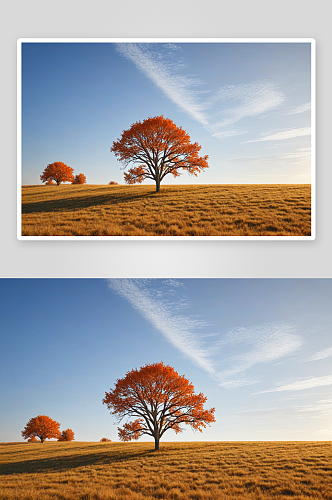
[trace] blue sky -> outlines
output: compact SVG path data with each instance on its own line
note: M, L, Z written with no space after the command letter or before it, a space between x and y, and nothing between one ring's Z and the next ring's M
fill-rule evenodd
M106 184L112 180L124 184L123 172L110 147L132 123L154 116L163 115L187 131L193 142L198 142L202 147L200 155L209 155L209 169L193 178L186 173L178 180L169 175L163 183L310 183L311 176L311 43L188 43L167 41L155 43L59 43L23 42L22 47L22 184L41 184L40 175L49 163L61 161L72 167L75 174L84 173L89 184Z
M60 429L73 428L78 441L99 441L103 436L117 441L117 425L101 401L107 391L130 369L161 361L173 367L192 382L197 392L203 392L208 398L206 407L216 407L216 421L201 434L187 430L178 435L170 431L165 435L165 441L192 440L330 440L332 436L332 374L331 369L332 347L331 333L332 323L332 279L0 279L1 335L0 374L1 378L0 441L22 441L21 432L30 418L44 413L62 424Z

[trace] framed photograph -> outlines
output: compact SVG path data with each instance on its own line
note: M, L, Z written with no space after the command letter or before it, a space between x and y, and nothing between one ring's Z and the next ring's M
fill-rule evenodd
M1 487L2 500L45 499L162 500L285 499L331 499L332 424L331 420L332 356L332 278L107 278L12 278L0 279L1 355L0 417ZM23 493L16 493L22 484Z
M17 148L18 152L17 235L19 240L67 239L84 240L116 239L209 240L237 239L248 240L314 240L315 233L315 40L311 38L269 39L38 39L18 39L17 46Z

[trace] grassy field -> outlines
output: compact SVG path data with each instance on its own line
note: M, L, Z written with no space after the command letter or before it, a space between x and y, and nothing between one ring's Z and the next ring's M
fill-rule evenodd
M160 452L153 452L153 443L44 442L46 443L0 443L0 500L119 500L123 499L138 500L164 499L169 500L270 499L332 499L332 442L200 442L162 443Z
M22 186L22 236L309 236L311 232L311 185L297 185L163 185L160 193L156 194L154 186L63 185L59 186Z

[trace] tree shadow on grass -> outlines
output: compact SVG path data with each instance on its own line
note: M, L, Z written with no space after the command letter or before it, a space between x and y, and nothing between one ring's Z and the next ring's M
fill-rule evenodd
M2 442L4 443L0 443L2 448L2 446L11 446L15 445L22 446L22 444L27 444L23 442Z
M135 194L126 195L122 194L107 194L95 196L84 196L72 198L66 198L43 201L27 203L22 203L22 214L26 214L46 212L62 212L85 209L86 208L107 205L113 205L141 200L145 200L156 197L154 191L153 193Z
M50 457L13 462L0 465L0 475L7 475L29 473L38 474L36 473L58 472L87 466L106 465L111 465L116 463L123 462L133 459L139 459L154 455L154 450L152 449L148 451L133 453L119 452L118 447L117 450L112 451L108 450L103 453L94 453L84 454L74 453L70 455L63 455L56 457Z

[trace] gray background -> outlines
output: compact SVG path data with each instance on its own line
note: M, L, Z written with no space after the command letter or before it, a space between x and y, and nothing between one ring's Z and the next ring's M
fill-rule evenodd
M98 1L63 0L23 1L10 0L0 2L1 102L1 142L2 146L0 211L1 217L1 244L0 277L332 277L331 248L331 184L332 178L331 159L331 44L331 2L323 0L203 0L140 0ZM107 38L118 37L151 37L232 38L257 37L316 38L317 82L317 146L316 165L317 207L316 240L312 241L73 241L18 241L16 235L17 206L16 129L16 40L25 37Z

